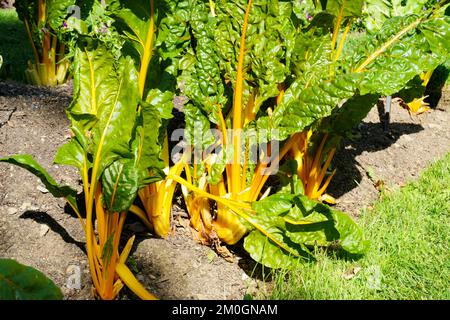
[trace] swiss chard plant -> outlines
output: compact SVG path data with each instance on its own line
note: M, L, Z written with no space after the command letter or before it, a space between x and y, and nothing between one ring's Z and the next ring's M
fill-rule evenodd
M140 111L144 113L142 133L150 138L140 146L144 152L161 159L160 165L157 169L161 176L170 173L180 174L183 167L179 164L172 166L169 159L169 147L167 127L172 115L173 102L177 89L177 77L179 73L179 59L189 43L188 22L190 15L191 1L125 1L113 0L108 3L108 13L115 21L114 26L122 38L123 54L131 55L137 69L137 80L141 102ZM162 180L148 185L139 190L139 195L143 208L133 205L129 210L139 216L155 235L166 237L171 230L171 215L172 201L177 183L167 177ZM150 116L146 110L153 110L158 116Z
M160 175L154 174L160 166L158 155L154 151L158 144L159 131L156 124L160 119L157 107L144 102L141 97L139 82L139 67L129 55L121 54L119 35L111 30L109 36L99 37L97 30L92 29L91 18L101 13L102 7L95 3L86 22L71 20L74 36L73 42L74 70L74 99L67 111L73 134L71 141L59 149L55 158L55 163L72 166L78 169L83 187L83 204L79 206L76 201L76 190L66 186L59 186L31 156L23 155L11 156L0 160L18 165L37 175L55 197L64 197L78 216L86 236L86 248L91 275L97 296L103 299L114 299L125 284L142 299L155 299L136 279L126 265L127 258L132 246L134 237L129 239L123 249L119 251L122 230L128 211L140 189L154 181L160 179Z
M390 95L400 90L418 74L436 67L448 54L449 19L444 14L446 6L439 6L416 15L410 15L388 19L380 32L358 38L350 36L351 24L362 15L364 1L317 1L318 12L305 27L302 21L294 19L292 2L288 1L215 1L214 16L206 3L199 2L194 8L190 24L194 39L188 52L182 62L184 72L181 81L184 93L191 101L185 106L187 141L192 151L193 165L185 163L185 179L170 173L168 177L183 185L184 193L192 224L206 241L217 238L232 245L249 233L243 245L256 261L272 267L285 265L301 256L315 244L325 245L341 239L342 248L352 253L362 253L367 245L352 219L340 213L327 220L315 220L314 211L324 215L327 207L313 200L334 201L324 193L333 173L328 170L340 138L361 121L381 96ZM256 144L250 137L255 133L259 142L281 142L279 150L267 148L265 155L272 161L250 161L250 156ZM282 188L274 188L269 179L274 172L267 166L271 162L281 162L279 178ZM219 146L220 151L213 155L197 158L204 151ZM336 235L329 239L319 236L319 232ZM294 197L289 201L279 197L285 193ZM345 246L347 235L351 238L351 246ZM212 127L220 131L219 135L211 134ZM304 209L315 204L318 211ZM291 209L300 214L290 217ZM335 232L326 232L326 227L332 227ZM264 209L258 203L268 203Z
M33 54L34 62L28 62L28 67L26 70L26 77L28 82L35 85L52 86L64 83L67 80L70 63L66 56L67 49L65 44L62 40L61 33L64 27L65 19L69 15L68 10L75 2L75 0L21 0L14 3L19 17L23 22L29 39Z

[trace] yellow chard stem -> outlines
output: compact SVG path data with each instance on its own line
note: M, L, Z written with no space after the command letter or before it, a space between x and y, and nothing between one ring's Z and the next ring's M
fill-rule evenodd
M249 100L245 109L245 113L244 126L246 125L255 119L256 115L255 104L256 94L256 90L254 90L254 91L250 96Z
M42 54L43 72L40 74L42 83L45 85L49 85L49 69L50 61L49 57L50 43L50 33L46 30L43 37Z
M270 176L270 172L264 172L266 165L259 164L256 173L256 178L252 182L250 194L253 195L255 200L258 198L259 194ZM295 134L286 142L278 156L277 156L275 161L277 162L284 158L284 157L292 148L295 144L296 140L298 139L298 135Z
M38 22L40 23L44 23L46 19L46 5L45 0L39 0L38 3Z
M144 288L134 276L127 266L123 263L118 263L116 266L116 271L119 276L124 283L139 297L144 300L157 300L157 297L150 293Z
M332 57L333 61L337 61L333 59L335 58L337 54L335 53L336 49L337 39L339 34L341 23L342 23L345 6L345 1L347 0L344 0L341 7L337 17L336 23L333 32L331 48L332 52ZM331 64L330 67L329 74L330 72L330 77L333 77L335 72L334 67L335 69L334 64Z
M339 59L341 54L343 50L344 45L347 37L350 30L351 24L351 22L349 21L343 35L339 44L339 46L334 59L335 62Z
M243 100L244 86L244 69L245 53L246 37L249 17L252 4L252 0L249 0L248 3L244 19L243 27L240 44L240 50L237 71L236 88L235 88L233 108L233 158L231 184L231 192L233 198L237 198L239 191L240 193L241 182L240 178L241 174L240 162L241 158L241 146L242 138L241 134L242 124Z
M324 178L328 169L335 154L336 150L334 147L328 154L327 157L327 159L321 170L317 179L317 184L314 188L313 193L317 193L320 189L319 189ZM321 196L321 194L318 195Z
M242 203L238 203L237 201L229 200L222 197L215 196L200 189L190 184L185 180L178 176L173 175L169 175L170 178L184 186L193 192L197 193L201 196L215 201L219 204L224 206L228 208L238 216L242 218L248 222L269 239L276 244L285 251L290 253L295 256L299 256L299 254L288 247L279 241L253 219L251 215L248 214L243 211L244 210L250 211L252 213L254 212L251 206L246 205ZM241 209L240 206L245 206Z
M163 147L161 151L161 156L165 167L169 167L170 165L169 145L169 139L167 133L164 138L163 145Z
M309 175L307 181L303 181L307 183L306 184L305 194L311 194L314 189L315 185L317 181L317 177L319 173L323 150L326 142L327 136L326 134L322 139L321 143L315 153L311 168L310 167Z
M212 17L216 17L215 8L215 4L213 0L209 0L210 11L212 16Z
M226 206L230 208L240 208L251 211L251 204L243 203L217 196L211 194L189 183L185 180L179 176L169 173L167 177L184 186L189 190L197 194L202 197L210 199Z
M432 76L434 72L434 70L429 70L429 71L423 74L423 76L421 76L421 78L423 81L422 85L425 87L427 87Z
M129 210L130 212L134 214L141 219L141 220L149 230L153 230L153 226L152 225L146 216L145 212L141 209L135 205L132 205Z
M100 283L98 278L99 274L97 274L96 263L94 260L95 256L95 252L94 241L95 241L94 234L92 218L93 218L93 195L90 191L87 195L87 199L88 207L86 207L86 248L88 259L91 276L93 280L94 286L97 290L101 289Z
M334 176L336 172L336 168L330 175L324 183L321 189L317 191L316 199L320 197L326 190L331 181L331 180Z
M218 113L220 121L220 130L222 131L223 139L223 146L227 146L229 141L228 140L227 129L226 122L225 120L220 106L218 106ZM231 190L231 167L228 163L226 166L226 170L227 184L228 190Z
M119 259L119 263L121 263L125 264L131 251L135 239L135 235L133 235L127 242L127 243L121 253Z
M146 97L143 97L144 93L146 78L147 78L148 68L152 57L153 49L153 44L155 31L154 10L154 1L150 0L150 13L149 28L147 33L141 65L139 75L138 83L141 97L144 99Z
M337 39L339 32L341 23L342 23L346 0L344 0L338 15L335 27L334 26L332 41L332 50L335 50L337 41Z
M415 21L403 29L388 41L380 48L377 50L366 59L360 66L355 69L355 72L358 73L363 72L365 68L382 54L391 46L396 42L399 40L410 31L417 27L422 21L422 18L420 18Z

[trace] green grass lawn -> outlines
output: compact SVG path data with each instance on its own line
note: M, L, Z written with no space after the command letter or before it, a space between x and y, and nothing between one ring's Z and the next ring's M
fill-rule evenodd
M345 260L323 252L318 254L318 262L304 265L291 272L283 272L275 277L276 284L271 299L450 299L450 153L444 159L431 166L421 177L419 181L409 184L400 190L386 195L370 209L363 210L358 223L364 228L366 236L371 242L371 247L365 256L357 260Z
M0 54L3 58L3 66L0 72L0 79L12 79L18 81L24 81L26 77L24 73L27 65L27 61L32 59L32 53L24 27L22 22L18 18L15 9L0 9Z

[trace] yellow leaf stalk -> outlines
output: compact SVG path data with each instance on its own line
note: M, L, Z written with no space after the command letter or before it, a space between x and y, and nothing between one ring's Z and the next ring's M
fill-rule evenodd
M145 187L139 191L139 195L144 207L144 211L134 206L129 210L138 216L151 231L156 235L163 238L168 236L171 230L171 207L173 198L177 183L167 178L163 180ZM150 15L146 39L141 43L143 52L141 62L138 80L139 89L141 97L145 100L145 87L150 64L154 51L156 29L155 18L155 12L154 1L150 0ZM168 138L166 136L161 154L166 167L165 174L171 174L180 175L184 165L182 161L170 168L169 165L169 159Z
M135 237L130 238L121 253L119 255L119 242L126 216L126 212L107 212L103 200L101 182L97 182L92 185L84 185L86 200L86 223L84 223L82 218L76 207L71 207L76 211L86 235L86 247L91 275L95 290L95 295L102 300L111 300L116 298L125 284L140 297L144 299L154 299L155 297L146 291L144 287L139 283L125 265ZM83 175L83 180L87 179L87 175ZM96 220L96 225L92 222Z
M145 209L146 219L144 223L152 226L152 229L155 234L161 237L167 237L171 230L171 210L173 198L177 184L176 182L168 178L152 184L144 189L140 190L139 195L143 203ZM180 175L183 169L184 163L181 161L170 168L166 168L165 171L166 174Z
M59 41L56 36L52 35L50 31L45 27L42 36L42 43L36 44L32 36L31 23L25 18L24 24L33 53L34 59L34 64L30 60L28 63L28 67L25 73L28 82L34 85L51 86L55 86L63 83L67 80L69 64L67 60L64 60L65 52L65 45ZM47 8L45 0L38 0L38 18L37 25L45 25L47 17ZM38 50L36 46L40 47L40 51Z
M412 114L415 115L419 115L426 112L430 110L430 104L424 101L429 97L427 96L422 96L424 97L414 99L410 102L402 105L404 107ZM422 85L423 87L427 87L431 78L433 74L434 70L429 70L431 71L420 73L420 77L422 81Z
M416 98L411 102L406 104L406 105L408 109L412 114L417 115L427 112L430 108L429 103L428 103L424 101L429 96L425 96L418 99Z
M311 155L308 148L312 135L312 130L294 135L292 139L295 141L292 146L289 152L291 157L297 161L297 173L303 184L305 195L314 200L324 201L333 204L335 203L335 199L329 195L325 194L327 188L336 171L333 171L327 178L327 172L330 166L336 151L334 147L326 153L324 153L324 149L328 136L325 134L320 144L314 154Z
M422 86L425 87L428 85L434 72L434 70L429 70L431 71L424 72L421 74L420 75L421 80L423 81Z

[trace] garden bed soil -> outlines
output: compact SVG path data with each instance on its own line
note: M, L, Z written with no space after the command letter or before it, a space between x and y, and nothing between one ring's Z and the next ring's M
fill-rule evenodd
M343 148L337 154L334 162L338 171L328 191L338 199L338 208L357 216L361 207L368 206L379 197L381 188L388 191L404 185L408 181L417 177L424 168L450 151L449 108L450 104L449 93L445 91L439 105L432 112L413 118L404 110L397 106L392 109L390 132L384 132L380 124L377 108L373 109L361 125L357 133L361 139L345 141ZM54 198L44 190L37 178L20 168L0 163L0 258L11 258L40 270L52 279L62 290L66 299L93 299L91 283L84 250L84 234L76 217L63 212L67 210L63 200ZM167 239L152 238L138 221L129 218L123 235L130 235L131 231L139 233L132 254L133 259L132 268L136 275L150 290L162 299L242 299L246 293L253 294L258 290L270 290L270 282L263 282L261 271L254 273L255 268L250 258L238 248L230 248L234 256L231 262L219 257L212 249L194 242L185 211L174 205L174 233ZM75 169L51 165L57 148L70 139L69 124L64 110L71 101L71 86L67 85L54 89L45 89L9 82L0 82L0 157L22 153L31 154L60 182L74 186L80 186ZM69 288L72 277L78 268L81 272L81 288ZM124 290L121 299L135 298L131 292Z

